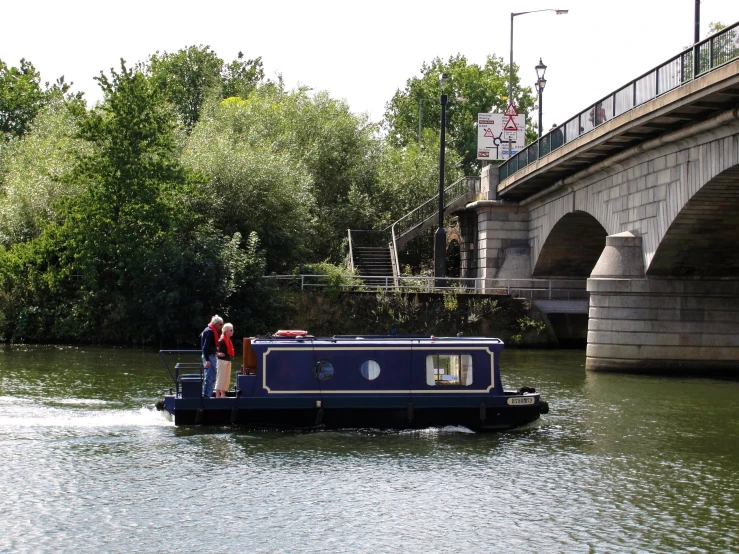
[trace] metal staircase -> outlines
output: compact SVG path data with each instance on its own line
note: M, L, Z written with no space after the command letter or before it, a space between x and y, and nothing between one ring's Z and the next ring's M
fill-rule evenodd
M409 241L418 236L438 221L438 194L437 194L389 226L383 229L370 231L348 230L349 240L349 261L352 269L357 271L367 284L377 284L377 277L398 276L400 272L398 253ZM462 177L444 190L444 216L452 214L476 199L480 189L480 177Z
M394 276L392 259L390 249L386 246L378 247L357 247L354 251L356 263L355 267L366 285L386 285L385 278L393 274Z

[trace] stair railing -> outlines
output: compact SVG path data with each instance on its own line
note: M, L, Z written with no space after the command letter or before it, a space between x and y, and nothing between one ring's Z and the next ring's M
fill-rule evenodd
M392 249L392 254L393 272L395 279L395 286L399 287L398 278L400 275L400 267L398 253L397 243L395 231L395 226L397 222L395 222L391 227Z
M392 244L388 233L388 229L378 230L367 230L347 229L348 234L350 266L353 270L358 269L354 262L354 251L362 247L378 247L380 246L390 248ZM391 251L391 265L393 265L392 253Z
M400 268L397 250L397 237L405 233L424 222L430 217L438 213L438 194L437 194L419 206L384 229L383 232L389 229L392 237L394 270L397 275L400 275ZM448 208L451 204L466 194L471 193L475 194L479 192L479 178L474 176L466 176L459 179L444 189L444 209ZM401 230L398 233L397 229L400 223Z
M347 229L348 234L349 256L349 262L352 272L354 272L355 268L353 259L352 238L351 229Z

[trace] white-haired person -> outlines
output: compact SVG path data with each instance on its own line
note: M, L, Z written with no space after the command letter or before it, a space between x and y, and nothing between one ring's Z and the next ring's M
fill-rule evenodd
M226 394L230 387L232 361L235 354L234 347L231 338L234 331L232 323L225 323L222 328L222 332L218 347L217 373L215 385L215 394L217 398L223 398L227 396Z
M223 320L219 315L214 315L209 323L200 335L203 366L204 368L203 397L210 398L213 394L216 376L218 346L220 337L220 331L223 326Z

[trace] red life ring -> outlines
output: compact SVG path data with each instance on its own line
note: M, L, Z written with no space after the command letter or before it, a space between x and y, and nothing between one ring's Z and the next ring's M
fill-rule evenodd
M301 337L307 335L307 331L303 330L278 330L275 334L276 336L285 337Z

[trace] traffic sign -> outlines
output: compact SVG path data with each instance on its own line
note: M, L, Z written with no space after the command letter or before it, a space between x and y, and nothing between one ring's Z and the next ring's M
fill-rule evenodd
M498 113L479 113L478 118L478 146L477 159L494 160L505 160L525 147L525 115L519 115L511 116ZM511 144L511 152L509 156L508 147L509 140Z
M506 131L517 131L518 129L516 124L514 120L514 116L508 116L503 128Z
M510 103L504 112L504 115L509 116L517 116L519 115L513 103Z

